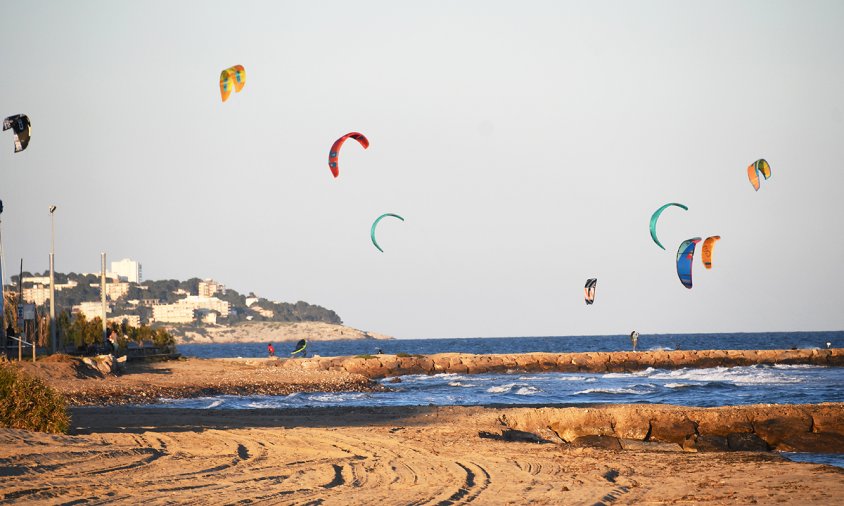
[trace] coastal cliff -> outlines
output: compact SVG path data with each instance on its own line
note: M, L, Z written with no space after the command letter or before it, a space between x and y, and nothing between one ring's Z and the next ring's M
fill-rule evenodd
M844 366L844 349L769 350L694 350L672 351L559 353L537 353L480 355L456 353L449 353L430 355L365 355L353 357L320 357L279 360L278 367L314 370L341 371L360 374L373 379L410 374L465 373L471 374L505 372L515 370L529 372L628 372L652 368L667 369L747 366L758 364L805 364L823 366Z

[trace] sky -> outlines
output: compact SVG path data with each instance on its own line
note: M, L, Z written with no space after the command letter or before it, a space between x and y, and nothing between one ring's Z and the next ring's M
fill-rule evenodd
M588 2L538 1L148 2L0 0L0 62L7 72L0 82L0 116L24 113L32 120L32 139L27 150L14 154L11 132L0 132L0 193L6 274L49 269L50 205L55 205L56 271L98 272L101 251L112 261L128 257L141 262L145 279L212 278L235 290L285 302L305 301L335 310L348 326L404 338L427 338L612 334L844 330L844 200L841 196L844 179L844 3L836 1ZM695 257L693 289L681 285L675 269L676 251L683 239L720 235L710 271ZM367 151L351 140L340 151L340 177L333 178L326 162L332 141L352 130L364 133L371 143ZM238 63L246 68L247 85L223 104L218 87L220 71ZM768 160L774 174L754 192L745 168L759 157ZM647 228L652 212L667 202L684 203L663 213L657 231L666 251L653 244ZM378 229L379 253L368 238L373 219L390 211L406 220L384 219ZM582 286L590 276L598 279L595 305L585 305Z

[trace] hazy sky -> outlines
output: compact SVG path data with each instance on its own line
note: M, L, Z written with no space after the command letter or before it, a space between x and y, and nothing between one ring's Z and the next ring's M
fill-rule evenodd
M348 325L405 338L436 337L650 333L844 329L844 29L844 2L624 2L411 2L390 0L382 2L49 2L0 0L1 116L28 113L34 128L29 149L14 155L11 132L0 133L0 197L5 205L2 226L7 271L48 269L51 203L56 205L56 269L62 272L97 272L101 250L112 260L129 257L142 262L145 279L212 277L234 289L281 301L302 300L336 310ZM711 271L695 259L693 290L682 287L674 266L677 247L683 239L720 234ZM237 63L247 68L247 86L222 104L218 86L219 71ZM343 148L337 180L326 165L330 143L349 131L363 132L372 144L367 151L351 140ZM666 202L683 202L690 210L668 209L658 225L665 252L652 243L647 226L652 212ZM769 160L774 174L754 193L745 168L758 157ZM370 223L385 211L401 214L407 221L383 220L379 228L380 254L369 241ZM582 287L587 277L598 277L596 304L585 306Z

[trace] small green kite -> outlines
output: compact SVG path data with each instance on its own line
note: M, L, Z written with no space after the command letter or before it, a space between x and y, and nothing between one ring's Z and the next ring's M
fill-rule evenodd
M376 228L378 224L383 218L388 217L393 217L398 219L404 222L404 218L396 214L390 213L385 213L378 217L373 223L371 227L371 240L374 245L379 251L383 252L383 249L379 245L376 239L375 234Z

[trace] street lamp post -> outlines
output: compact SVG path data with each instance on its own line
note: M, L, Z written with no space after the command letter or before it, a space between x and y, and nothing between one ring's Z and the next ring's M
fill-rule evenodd
M55 293L54 270L54 213L57 208L54 204L49 207L49 212L51 220L51 247L49 260L50 272L50 346L53 353L57 352L57 342L55 314Z
M0 341L3 347L3 353L6 353L7 338L6 334L5 317L5 303L4 280L2 265L3 252L2 247L2 236L0 236ZM0 216L3 211L3 205L1 200L0 202Z

